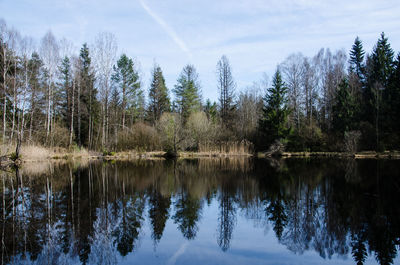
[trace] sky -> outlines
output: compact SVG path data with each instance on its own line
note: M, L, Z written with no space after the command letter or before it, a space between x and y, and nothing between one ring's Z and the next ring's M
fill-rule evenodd
M300 52L307 56L313 56L322 48L329 48L333 51L344 48L347 54L357 35L362 40L366 51L370 52L383 30L396 53L400 51L400 0L353 0L324 1L318 0L145 0L4 0L0 0L0 18L4 19L9 27L13 27L22 34L33 37L37 44L47 31L51 30L57 39L65 38L73 42L77 54L83 43L93 43L97 34L101 32L110 32L115 35L118 45L118 54L125 53L139 62L143 85L147 89L150 82L150 71L155 61L163 70L168 88L172 90L183 67L188 63L193 64L198 71L204 99L209 98L217 100L216 64L222 55L226 55L231 64L238 91L243 90L262 78L264 72L271 78L278 64L292 53Z

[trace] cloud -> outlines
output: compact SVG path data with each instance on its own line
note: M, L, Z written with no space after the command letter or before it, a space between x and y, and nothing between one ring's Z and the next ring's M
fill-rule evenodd
M150 8L143 0L139 0L141 5L146 12L160 25L174 42L179 46L182 51L186 53L189 58L192 58L192 55L186 44L177 34L167 23L152 10Z
M183 243L180 247L168 261L167 264L170 265L174 265L179 257L184 254L185 251L188 245L188 242L184 242L186 243Z

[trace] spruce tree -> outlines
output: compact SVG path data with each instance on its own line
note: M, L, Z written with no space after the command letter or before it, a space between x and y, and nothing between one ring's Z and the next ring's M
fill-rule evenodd
M394 63L392 75L391 75L388 86L384 104L385 106L385 113L383 114L384 128L387 132L387 144L388 148L393 149L398 148L398 144L400 140L400 85L400 53L399 53Z
M198 79L198 75L193 65L186 65L183 69L178 79L173 92L175 93L178 110L185 123L188 118L192 112L200 111L201 107L201 103L200 86Z
M152 76L149 93L149 114L150 118L153 123L158 120L164 112L169 112L171 108L170 105L170 101L167 88L165 82L161 68L155 64L152 71Z
M68 127L72 126L70 123L70 119L69 115L71 112L71 103L72 95L71 90L72 88L71 83L72 79L71 74L71 64L69 59L66 55L63 59L59 68L59 71L61 75L60 94L62 98L61 103L61 113L62 119L66 126Z
M84 145L92 149L94 142L94 131L97 127L99 119L99 110L100 106L97 97L97 90L94 85L95 78L93 70L91 64L91 58L89 53L89 49L86 43L81 47L79 59L80 69L80 81L78 87L77 118L77 124L76 137L79 146Z
M394 52L390 46L388 39L382 31L381 36L374 48L373 52L371 55L372 70L369 77L369 84L371 85L378 82L382 87L386 88L388 84L390 76L392 75L394 63Z
M358 78L361 82L364 80L365 67L364 63L364 59L365 51L363 50L363 46L361 40L357 36L350 52L350 58L349 62L350 66L349 68L349 72L352 73L356 74Z
M287 105L287 93L288 89L282 79L279 69L277 69L274 76L272 86L268 90L266 95L263 99L264 103L262 117L259 122L261 133L267 145L271 144L275 140L280 140L285 139L288 135L290 131L288 124L288 115L291 113Z
M394 53L384 33L381 33L381 36L368 59L367 70L368 68L367 77L367 86L366 97L367 107L365 110L365 117L375 129L375 148L380 150L384 148L384 142L382 142L380 138L384 138L389 129L388 128L392 122L390 117L388 116L391 111L391 90L390 92L389 82L394 70ZM372 142L372 138L368 141Z
M341 83L340 83L338 88L336 97L336 101L333 107L333 131L337 132L342 134L347 131L352 130L357 126L355 122L357 111L357 104L355 99L352 95L350 89L347 79L342 79Z
M390 84L390 88L392 93L392 103L393 101L392 109L392 113L391 118L392 116L395 120L395 129L399 134L400 132L400 81L400 53L399 53L395 62L395 67Z

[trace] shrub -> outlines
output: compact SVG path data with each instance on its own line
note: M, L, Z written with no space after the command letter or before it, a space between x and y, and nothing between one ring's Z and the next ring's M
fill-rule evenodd
M117 139L116 150L121 151L133 150L142 151L151 151L159 149L160 143L159 137L157 132L155 128L144 123L138 122L128 129L126 129L118 133Z
M182 123L179 115L171 113L163 113L163 114L157 124L157 128L160 135L160 140L162 149L172 156L175 156L178 150L182 149L184 136L183 137L183 132Z
M361 132L359 131L346 131L344 134L344 147L345 151L351 153L355 153L358 151L358 147L359 141L361 137Z
M16 153L14 152L13 151L10 155L10 159L13 161L16 161L18 158Z
M213 141L215 137L213 136L216 134L214 128L215 126L208 120L207 115L203 112L195 112L190 115L187 122L186 127L186 148L193 150L199 151L199 147L200 143L209 141Z

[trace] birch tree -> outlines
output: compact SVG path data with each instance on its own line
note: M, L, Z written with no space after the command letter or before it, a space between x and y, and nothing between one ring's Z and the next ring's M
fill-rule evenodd
M13 137L15 132L18 101L18 81L19 81L17 77L19 69L19 64L18 57L16 53L18 46L20 38L20 36L18 32L13 29L9 31L10 36L9 41L9 48L11 52L9 58L11 66L12 83L11 87L12 87L12 113L12 118L10 138L10 145L13 141Z
M57 42L54 36L51 31L48 31L42 39L41 42L40 51L42 60L47 73L47 100L46 119L45 123L46 137L46 141L48 144L49 137L52 127L52 119L54 107L54 89L55 75L56 75L59 58L59 47Z
M282 70L283 79L286 84L288 88L288 93L289 107L293 110L292 121L293 125L299 130L301 124L302 102L303 95L302 90L302 78L304 75L304 56L300 53L296 53L288 56L285 60L280 66L281 72Z
M114 63L116 58L117 47L116 38L112 33L104 32L97 35L95 42L95 60L97 76L98 85L100 89L101 94L102 108L102 146L104 147L108 141L109 123L109 107L110 89L111 77Z
M9 74L12 66L10 43L12 35L7 26L4 20L0 20L0 29L1 61L2 85L2 99L3 115L2 120L3 118L3 126L2 141L4 144L6 140L7 120L7 111L8 93L10 81L11 78Z
M20 127L19 133L20 135L18 140L22 142L24 137L25 121L26 102L27 98L27 94L28 94L30 89L29 82L31 78L32 73L29 68L29 58L33 52L34 48L33 41L33 39L29 37L25 37L21 40L20 49L20 55L22 62L23 81L24 83L23 87L21 108L22 112L21 113L20 123L19 127Z

